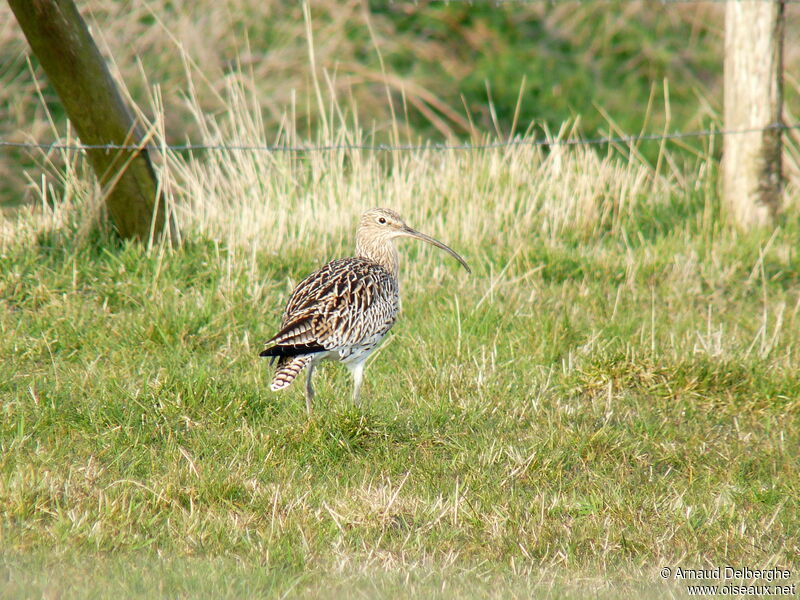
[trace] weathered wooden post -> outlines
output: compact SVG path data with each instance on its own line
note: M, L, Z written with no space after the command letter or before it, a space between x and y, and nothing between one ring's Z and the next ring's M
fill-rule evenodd
M782 0L728 0L726 4L725 20L724 95L724 130L749 132L725 135L723 145L722 172L722 202L728 217L737 225L744 228L771 225L780 206L783 186L781 154L782 150L782 120L784 5Z
M143 131L126 105L84 21L72 0L7 0L32 49L60 98L82 142L89 145L143 145ZM138 150L124 150L88 149L87 153L94 170L106 194L106 203L110 217L121 236L147 240L152 230L154 234L172 233L173 227L163 200L159 195L156 176L145 148Z

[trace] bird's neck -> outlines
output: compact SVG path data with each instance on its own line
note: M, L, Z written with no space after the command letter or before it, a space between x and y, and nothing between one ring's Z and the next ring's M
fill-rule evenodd
M376 240L357 235L356 244L356 257L372 261L381 265L397 280L398 275L398 270L399 258L397 249L393 241L389 240Z

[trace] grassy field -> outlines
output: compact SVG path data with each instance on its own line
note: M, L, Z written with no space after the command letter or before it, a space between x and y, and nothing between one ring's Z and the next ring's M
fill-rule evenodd
M721 140L710 138L698 154L671 145L611 148L514 146L473 151L373 153L347 149L298 155L256 152L167 153L156 167L183 239L178 247L121 243L103 220L102 198L80 154L65 151L29 157L42 169L27 171L29 202L0 214L0 598L301 597L685 597L685 582L661 579L663 567L776 567L800 569L800 201L796 144L788 142L786 205L776 230L738 233L722 225L715 160ZM445 254L412 242L402 243L403 315L367 371L362 408L350 406L350 379L339 365L324 365L316 375L317 411L307 419L300 385L274 395L269 390L270 368L257 354L274 331L293 285L327 260L352 253L357 216L372 205L395 208L411 225L452 245L474 268L470 276ZM319 105L281 107L284 116L309 110L325 121L314 138L288 116L271 139L257 72L214 79L213 111L195 84L187 86L181 126L203 143L355 144L376 138L321 69L307 83ZM168 103L156 88L146 88L156 144L169 140ZM37 131L69 139L69 134L39 115ZM403 142L402 119L388 125ZM568 125L553 137L575 135Z
M219 0L123 2L116 0L81 0L79 5L116 76L125 83L135 104L146 108L156 85L167 118L164 124L168 143L183 143L201 136L185 97L190 96L208 115L226 110L224 92L231 81L243 80L253 89L252 106L264 123L259 141L270 140L289 123L308 137L323 129L333 115L318 111L317 92L335 97L380 142L473 139L488 131L505 138L533 127L541 136L545 126L555 130L565 121L579 122L582 135L695 130L719 127L722 104L723 6L720 2L656 2L633 0L604 0L600 2L419 2L343 0L313 0L307 18L301 3L278 0ZM29 49L6 1L0 4L0 140L48 143L64 135L67 119L54 91ZM38 181L40 157L34 151L5 149L0 154L0 210L34 200L28 181ZM794 124L800 111L800 44L800 5L786 3L785 122ZM310 42L314 53L313 68L309 61ZM188 67L195 75L189 89ZM800 133L794 132L794 145L800 144ZM696 148L691 137L683 142Z
M470 152L375 154L349 150L296 156L246 152L215 153L200 161L170 154L159 168L185 241L178 249L124 244L97 223L97 195L78 156L66 156L37 205L3 222L0 259L0 521L2 596L51 598L184 596L527 597L535 593L557 597L685 594L680 582L660 580L661 567L741 566L798 568L800 519L800 316L800 223L795 186L777 230L739 235L721 225L713 163L703 157L682 165L663 147L656 166L637 160L635 149L601 155L591 148L541 150L519 146ZM392 206L418 228L452 244L474 267L470 277L447 256L409 242L402 246L404 314L368 371L362 409L349 405L349 377L338 365L325 366L318 377L318 411L307 420L299 386L275 395L267 390L271 370L256 355L276 327L287 295L297 281L326 260L351 252L356 215L373 204ZM235 133L243 143L260 133L243 91L233 87L225 115L194 114L210 140ZM342 129L327 141L359 139L358 131Z

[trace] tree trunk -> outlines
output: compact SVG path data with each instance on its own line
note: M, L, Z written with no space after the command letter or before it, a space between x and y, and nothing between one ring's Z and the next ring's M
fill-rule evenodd
M116 86L107 66L73 0L7 0L33 51L61 100L82 142L88 145L143 145L143 129L133 117ZM121 237L148 240L152 229L155 236L173 233L173 224L168 216L163 197L158 194L157 179L146 149L137 150L88 149L87 154L105 193L108 212Z
M781 159L782 145L782 88L784 13L784 2L761 0L733 0L726 2L725 25L724 90L724 130L729 131L753 130L746 133L729 134L724 137L722 167L722 201L728 216L740 227L746 228L773 224L775 215L780 208L783 184Z

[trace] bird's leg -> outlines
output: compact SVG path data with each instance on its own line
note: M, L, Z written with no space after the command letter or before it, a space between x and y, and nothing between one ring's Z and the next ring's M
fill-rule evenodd
M312 362L307 368L306 391L306 405L308 416L311 416L312 410L312 404L314 396L314 391L312 383L312 379L313 373L315 366Z
M360 391L363 380L364 368L364 362L359 362L354 365L351 371L354 383L353 396L353 402L356 406L360 406Z

